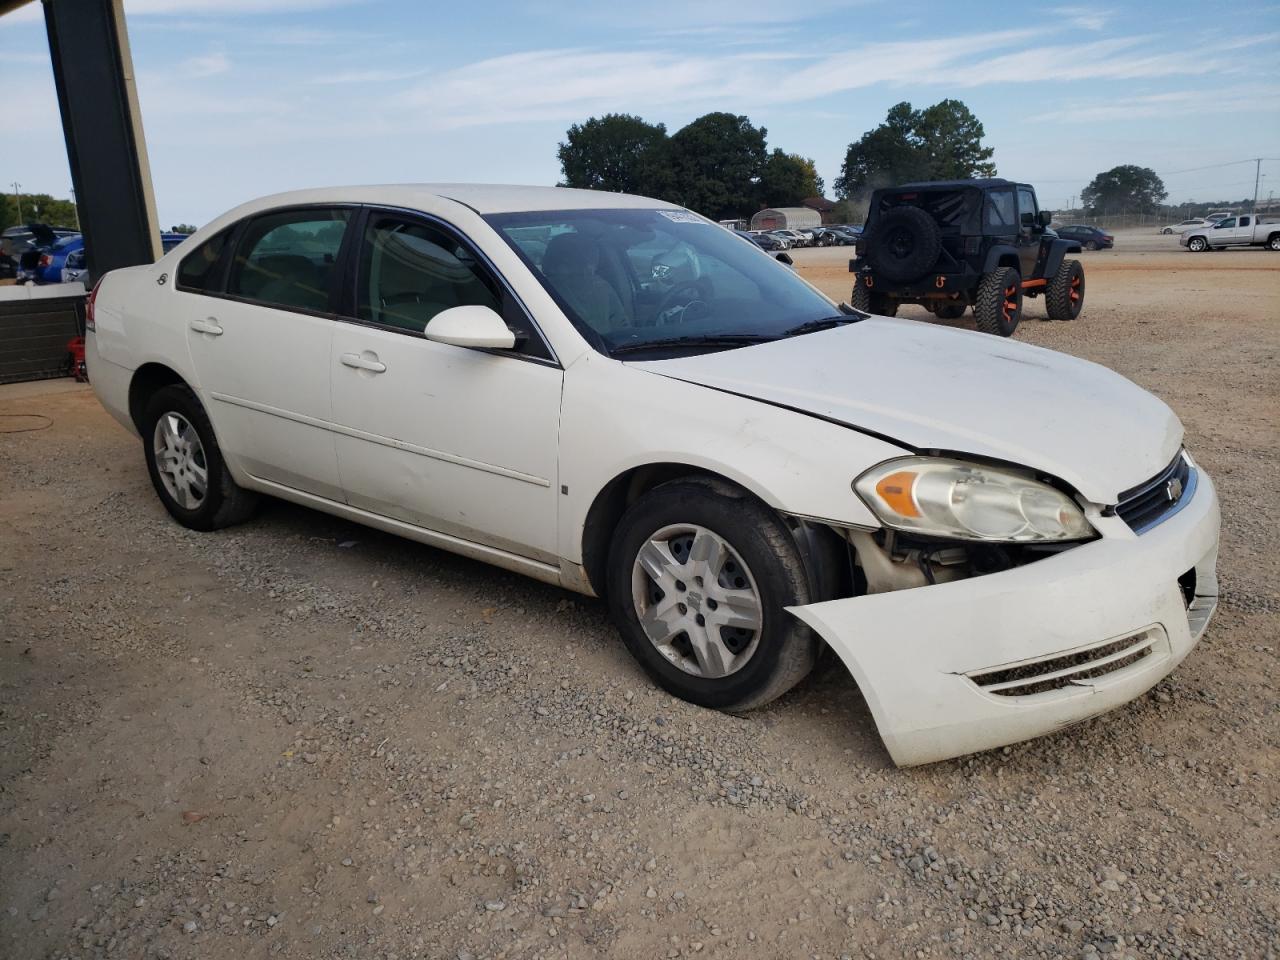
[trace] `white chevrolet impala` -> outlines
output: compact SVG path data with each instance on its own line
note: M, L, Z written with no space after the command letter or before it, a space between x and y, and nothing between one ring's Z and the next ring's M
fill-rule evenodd
M1182 425L1161 401L1105 368L1036 347L916 322L868 316L831 301L753 244L689 211L647 198L554 188L445 185L316 189L263 198L224 214L154 264L110 272L90 296L87 351L90 376L103 405L140 438L157 496L178 523L208 531L246 519L265 493L606 599L627 648L664 689L696 704L739 711L768 702L802 680L826 643L853 674L894 761L912 765L1002 745L1059 729L1133 699L1174 669L1202 634L1215 606L1219 511L1213 484L1182 446Z

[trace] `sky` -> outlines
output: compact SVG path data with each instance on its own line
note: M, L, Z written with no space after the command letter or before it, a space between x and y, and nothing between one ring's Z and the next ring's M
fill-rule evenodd
M848 144L882 121L889 106L905 99L919 108L948 97L962 99L983 123L1000 175L1035 184L1043 207L1064 207L1096 173L1127 162L1161 173L1174 203L1253 196L1256 157L1263 157L1260 197L1280 190L1280 2L1260 0L1134 2L1094 4L797 0L532 0L522 3L415 0L123 0L160 221L203 223L240 202L278 190L349 183L426 182L555 183L561 174L555 151L571 123L608 112L631 112L674 131L702 113L726 109L767 128L769 145L813 158L830 194ZM0 159L2 189L69 196L71 186L39 2L0 18L0 86L6 93Z

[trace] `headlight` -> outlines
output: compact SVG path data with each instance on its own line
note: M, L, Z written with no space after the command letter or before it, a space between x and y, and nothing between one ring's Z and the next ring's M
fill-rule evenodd
M854 481L854 489L883 523L893 529L944 538L1001 542L1056 541L1083 539L1095 535L1080 509L1071 499L1054 488L1009 470L952 460L916 457L889 461L872 468Z

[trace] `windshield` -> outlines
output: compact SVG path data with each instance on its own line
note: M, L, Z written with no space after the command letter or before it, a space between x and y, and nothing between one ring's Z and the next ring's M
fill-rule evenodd
M839 313L834 304L755 244L684 210L584 210L488 215L486 219L521 256L578 329L598 349L606 353L642 353L650 343L653 352L725 349L731 345L780 338L803 326Z

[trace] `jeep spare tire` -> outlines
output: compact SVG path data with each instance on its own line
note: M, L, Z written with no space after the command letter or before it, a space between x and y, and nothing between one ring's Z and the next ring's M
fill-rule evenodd
M936 222L921 208L909 206L893 207L879 216L866 237L867 258L877 274L889 281L907 283L921 278L935 266L941 250L941 231Z

